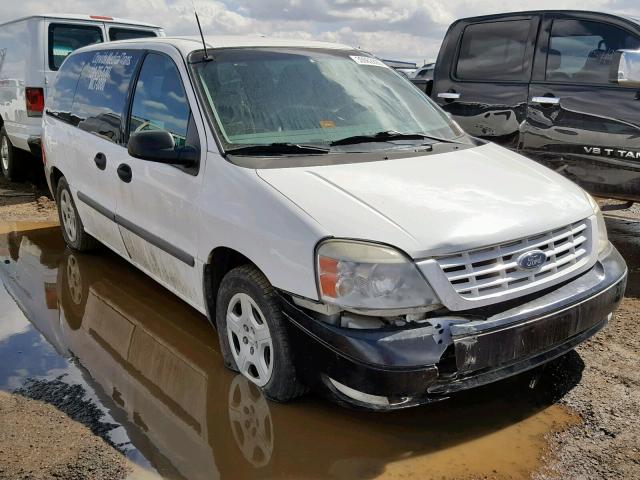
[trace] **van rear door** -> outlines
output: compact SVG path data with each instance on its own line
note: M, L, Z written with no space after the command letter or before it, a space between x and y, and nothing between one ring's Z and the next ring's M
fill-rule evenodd
M45 22L46 34L45 32L46 44L44 59L45 82L47 87L51 86L57 74L58 69L66 57L73 51L79 48L96 43L102 43L106 37L104 27L101 22L65 19L47 18Z
M640 89L619 86L610 82L609 77L611 65L616 49L640 49L640 27L619 17L592 13L551 13L545 15L536 51L535 62L530 90L526 124L523 128L522 139L523 153L561 172L594 194L640 201Z
M437 103L453 117L467 133L515 148L518 142L520 124L525 120L529 85L535 41L540 15L515 14L511 16L485 17L455 23L448 32L440 54L449 58L439 58L436 68L433 96ZM445 67L443 72L439 65Z

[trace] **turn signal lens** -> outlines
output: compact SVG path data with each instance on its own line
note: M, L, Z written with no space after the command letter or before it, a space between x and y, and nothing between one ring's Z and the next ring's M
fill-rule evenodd
M326 257L319 257L319 275L321 295L325 297L336 298L336 288L338 268L338 261L334 259Z

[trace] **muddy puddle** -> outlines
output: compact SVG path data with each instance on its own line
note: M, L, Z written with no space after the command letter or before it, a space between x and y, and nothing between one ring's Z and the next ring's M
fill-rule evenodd
M578 382L584 365L574 351L540 371L459 395L439 404L386 414L371 414L345 410L311 394L287 406L269 402L249 382L223 368L216 335L206 318L120 259L106 251L91 255L79 255L66 250L57 228L42 224L16 224L0 227L0 344L0 390L21 389L64 410L69 388L82 391L78 404L71 409L83 422L82 409L87 404L103 412L102 418L90 417L91 427L145 469L170 479L257 478L369 478L526 478L538 467L545 445L544 434L577 422L577 418L553 402ZM534 377L540 379L534 389L528 387Z

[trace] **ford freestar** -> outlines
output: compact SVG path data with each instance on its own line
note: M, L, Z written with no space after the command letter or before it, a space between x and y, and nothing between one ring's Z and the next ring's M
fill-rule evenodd
M208 37L205 44L192 38L141 39L86 47L71 54L61 67L44 120L44 150L47 179L58 203L63 236L71 248L83 252L103 243L204 314L218 330L224 362L259 386L270 398L282 401L301 395L310 385L351 406L374 409L401 408L443 398L452 392L491 382L533 368L570 350L604 326L624 293L627 266L609 241L598 205L581 188L546 168L504 148L469 137L409 81L367 53L342 45L266 38Z

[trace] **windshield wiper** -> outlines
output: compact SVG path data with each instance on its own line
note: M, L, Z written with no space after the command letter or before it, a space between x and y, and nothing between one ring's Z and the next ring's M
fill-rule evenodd
M450 143L461 144L461 142L428 135L420 133L402 133L394 131L383 131L370 135L359 135L348 137L334 141L329 145L333 146L357 144L361 143L380 142L386 142L396 140L432 140L441 143Z
M228 149L224 152L227 154L234 155L259 156L296 154L325 154L329 153L330 149L311 145L306 145L290 143L270 143L272 144L256 145L250 145Z

